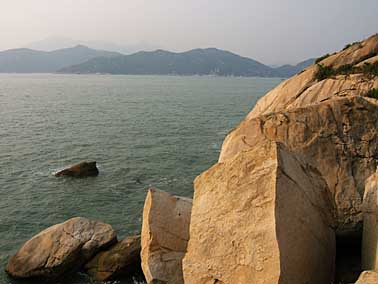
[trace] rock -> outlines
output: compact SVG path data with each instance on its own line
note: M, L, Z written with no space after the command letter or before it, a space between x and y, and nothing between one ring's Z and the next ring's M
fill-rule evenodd
M359 278L356 283L357 284L377 284L378 282L378 273L373 271L365 271L363 272L362 272Z
M338 210L338 222L337 231L341 233L355 230L361 227L362 217L361 209L363 192L365 187L365 181L375 170L377 165L378 147L378 106L374 100L356 96L330 100L319 104L287 111L282 111L245 120L227 136L223 144L219 160L221 163L226 161L242 151L247 151L260 146L262 150L268 142L275 141L283 143L294 153L300 154L305 161L320 172L324 178L333 197Z
M312 105L326 100L348 95L354 95L363 96L369 88L378 88L378 77L374 77L370 78L359 74L349 76L338 76L318 82L315 77L318 67L316 63L300 73L285 81L269 92L259 100L252 111L248 114L247 119L251 119L260 115ZM370 55L378 55L378 34L377 34L358 44L354 44L349 48L334 54L321 61L320 64L337 68L345 64L357 65Z
M378 244L378 172L377 172L367 179L366 184L363 202L363 230L362 253L362 270L371 270L378 271L378 250L377 252Z
M314 284L329 284L333 278L335 258L334 209L326 183L316 169L302 162L300 156L291 153L284 145L268 141L263 147L253 147L248 151L240 152L231 159L217 164L196 178L190 229L190 237L187 252L183 261L183 268L185 284L222 284L239 283L268 284L282 283L299 284L303 283Z
M60 176L81 177L97 176L99 173L98 169L96 165L96 164L95 160L94 162L82 162L78 164L72 166L59 172L55 173L55 176L60 177Z
M55 225L44 230L25 243L15 255L10 258L6 270L10 275L16 278L53 277L57 277L70 270L77 270L95 254L100 250L116 242L116 234L110 225L98 221L94 221L79 217L75 217L63 223Z
M165 192L154 189L150 189L147 194L144 207L141 240L142 248L141 252L142 268L143 272L148 283L183 284L182 267L182 259L186 251L189 234L189 230L192 200L187 198L173 196Z
M122 275L132 274L136 272L141 271L140 262L140 254L141 246L140 242L141 240L140 236L132 236L124 239L111 247L107 250L99 253L91 260L84 266L88 274L97 280L103 281L113 279Z

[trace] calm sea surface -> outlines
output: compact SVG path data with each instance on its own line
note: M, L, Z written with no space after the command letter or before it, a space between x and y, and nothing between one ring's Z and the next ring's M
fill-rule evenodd
M152 186L179 195L191 197L193 191L192 184L194 177L215 163L224 137L248 112L254 105L256 100L279 83L281 79L249 78L195 77L158 76L34 75L0 75L0 246L0 284L13 283L3 271L9 255L14 254L21 244L46 227L76 216L98 219L110 224L118 231L119 238L140 232L142 211L146 190ZM52 174L59 169L82 160L97 160L100 172L99 177L82 179L56 178ZM79 284L90 283L83 275L79 275L66 283Z

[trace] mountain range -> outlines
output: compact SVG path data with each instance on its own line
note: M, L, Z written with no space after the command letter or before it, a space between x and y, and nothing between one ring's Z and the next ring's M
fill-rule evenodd
M97 40L80 40L64 37L55 36L51 36L44 39L26 44L24 47L31 49L46 51L51 51L64 48L67 48L79 45L83 45L88 47L92 49L104 50L126 54L132 54L142 50L149 51L155 50L161 47L160 46L144 42L139 42L127 44L119 44L107 41Z
M0 52L0 73L53 73L65 67L76 64L79 64L96 57L118 57L122 55L120 53L91 49L85 46L79 45L74 47L55 50L51 52L28 49L26 48L12 49Z
M285 65L274 69L255 60L226 51L214 48L196 49L179 53L167 51L159 49L154 51L142 51L129 55L124 55L120 53L101 50L92 49L82 45L74 46L76 47L60 49L52 51L42 51L24 48L7 50L0 52L0 73L64 73L87 74L97 73L106 74L161 75L203 75L236 76L279 77L289 77L299 72L314 62L314 59L310 59L295 65Z

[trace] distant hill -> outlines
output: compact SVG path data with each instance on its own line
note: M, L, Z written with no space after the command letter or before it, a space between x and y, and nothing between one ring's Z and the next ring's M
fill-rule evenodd
M23 48L19 49L12 49L0 52L0 73L44 73L55 72L65 67L82 63L97 57L109 57L121 56L120 53L91 49L85 46L79 45L74 47L56 50L51 52L41 51Z
M213 48L195 49L186 52L176 53L163 50L158 50L151 52L140 52L130 55L108 58L95 58L81 64L65 68L59 71L63 73L96 73L119 74L129 74L190 75L209 75L232 76L261 76L266 77L275 75L274 69L256 61L230 52Z
M290 77L300 72L310 65L314 64L315 60L315 58L312 58L301 62L296 65L285 65L275 68L274 69L278 77Z
M91 40L87 41L68 38L62 37L52 36L41 40L30 43L23 47L36 50L49 51L71 47L79 45L83 45L93 49L110 51L117 52L123 54L131 54L142 50L147 51L151 51L160 48L159 46L151 44L145 42L133 43L123 45L110 42L106 41L96 40Z
M42 51L25 48L13 49L0 52L0 73L73 73L84 74L99 73L103 74L162 75L204 75L237 76L278 77L289 77L299 72L314 62L314 58L302 62L294 66L290 65L286 65L276 68L270 67L250 58L240 56L231 52L213 48L199 49L195 49L185 52L177 53L163 50L149 51L143 51L128 55L124 55L120 53L93 49L83 45L74 46L76 47L60 49L52 51Z

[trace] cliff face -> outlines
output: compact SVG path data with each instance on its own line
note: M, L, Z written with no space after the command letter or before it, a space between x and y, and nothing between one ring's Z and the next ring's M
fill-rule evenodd
M338 213L338 231L345 231L354 230L357 225L361 223L361 205L365 179L374 172L378 160L377 106L378 100L366 97L369 90L378 88L378 77L374 74L367 74L362 71L354 70L352 66L359 66L366 63L375 64L378 52L378 34L360 43L355 44L322 60L301 73L282 83L258 101L255 107L247 116L236 129L227 136L222 147L219 162L225 161L240 151L246 151L258 144L265 144L266 140L282 142L295 152L301 153L306 161L318 169L323 175L334 198ZM317 79L317 72L324 66L332 66L333 70L346 66L351 70L348 74L331 76L322 80Z
M362 231L362 204L366 179L375 171L378 159L378 101L375 94L378 87L378 34L362 42L351 45L339 52L325 57L299 74L282 83L261 99L240 125L230 132L224 141L218 163L196 178L188 250L183 262L184 283L208 284L251 283L288 283L292 284L307 283L327 284L334 281L335 263L335 237Z
M362 220L361 208L365 179L375 171L378 155L378 106L373 99L366 99L362 97L349 97L327 101L313 106L272 113L244 121L225 139L220 157L220 163L226 162L239 152L248 151L257 147L262 152L266 144L276 141L285 144L291 152L299 154L302 160L318 170L327 183L330 192L333 198L337 211L337 231L342 232L354 230Z
M369 88L378 88L378 81L377 77L371 77L360 74L344 75L334 76L320 81L315 78L319 67L315 63L302 72L283 82L259 100L253 110L247 115L246 119L250 119L257 116L273 112L307 106L327 100L345 96L363 96ZM317 63L326 66L331 66L336 69L342 66L351 65L357 66L363 62L375 62L378 54L378 35L375 35L362 42L354 44L342 51L329 56Z

